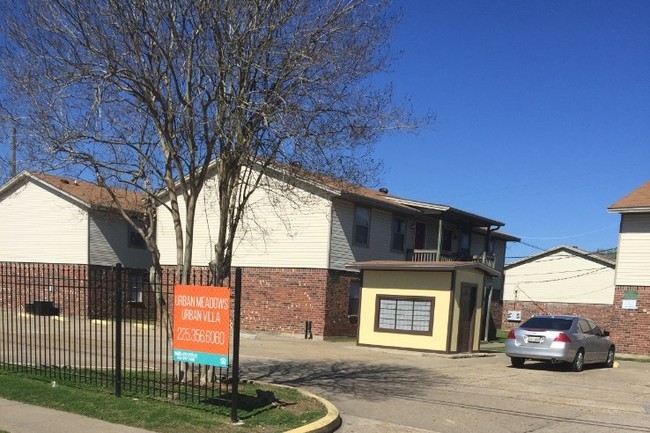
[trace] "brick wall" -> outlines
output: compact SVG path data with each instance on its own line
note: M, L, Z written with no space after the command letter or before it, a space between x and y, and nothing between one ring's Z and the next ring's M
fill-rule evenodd
M526 320L534 315L546 314L569 315L574 315L586 317L595 321L597 325L604 329L612 331L613 319L613 309L611 305L595 304L553 303L538 303L518 301L503 301L502 329L511 329L517 327ZM521 311L521 322L507 322L507 312L511 310Z
M624 353L642 355L650 355L650 317L650 287L642 286L616 286L614 299L612 327L612 339L616 342L618 353ZM622 309L622 303L624 294L629 291L636 291L637 295L637 302L636 309Z
M92 319L111 319L115 313L114 309L116 276L112 267L74 264L55 264L0 262L0 306L15 311L24 311L36 301L51 302L61 316L86 316ZM122 317L130 318L152 319L156 314L155 300L152 291L142 290L142 302L136 303L129 302L128 273L144 271L123 269L122 284ZM148 275L145 271L141 282L146 283Z
M87 299L86 292L88 277L88 266L75 264L52 264L30 263L0 262L0 306L11 309L24 309L26 305L38 301L47 301L52 302L61 315L86 314L87 308Z
M350 280L359 277L357 273L320 269L282 268L261 268L247 267L242 269L242 293L241 328L244 333L268 332L304 335L306 322L311 320L312 326L311 331L314 336L356 336L356 322L348 316L348 289ZM191 284L209 284L209 272L207 267L193 267ZM173 267L165 267L164 286L173 287ZM234 268L231 275L231 287L234 287ZM169 315L173 315L173 303L170 302Z
M312 335L324 335L325 325L325 314L327 301L328 271L323 269L258 268L243 268L242 273L242 330L252 332L271 332L295 334L304 334L306 321L312 321Z
M325 327L323 337L340 336L356 337L357 333L357 316L351 316L348 314L349 310L349 288L352 280L359 280L360 276L359 273L352 272L330 270L329 275L327 293L327 301L325 313Z
M358 279L358 274L351 272L315 269L271 268L244 268L242 274L242 331L247 332L271 332L304 335L306 321L312 321L312 335L317 336L356 336L356 321L348 316L348 288L352 279ZM24 308L25 304L38 300L52 301L62 315L78 315L104 319L112 317L115 294L116 275L111 267L76 265L54 265L26 263L0 263L0 306L11 308ZM123 294L123 317L154 318L157 310L154 293L145 286L142 292L142 302L135 304L128 302L128 273L126 268L122 278ZM171 300L174 282L174 267L165 267L163 271L163 293L168 303L169 314L173 315L173 304ZM210 284L208 267L196 267L192 269L191 284ZM234 269L231 280L234 285Z

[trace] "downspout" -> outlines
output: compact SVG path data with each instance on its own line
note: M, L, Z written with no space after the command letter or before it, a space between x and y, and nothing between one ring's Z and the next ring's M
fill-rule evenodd
M490 241L492 237L491 235L493 231L499 230L501 226L495 226L493 229L491 225L487 227L487 231L486 233L484 249L487 255L488 254L492 256L493 252L490 248Z
M491 315L491 305L493 292L493 288L494 287L490 286L488 298L486 307L485 312L484 335L484 341L488 341L489 335L489 322ZM491 233L497 230L502 226L497 226L493 229L491 225L487 227L485 242L484 255L493 255L494 251L490 247ZM486 279L484 276L484 281Z
M491 286L490 285L486 308L485 311L484 332L484 336L483 341L487 342L489 338L489 324L491 309L492 296L493 292L493 287Z

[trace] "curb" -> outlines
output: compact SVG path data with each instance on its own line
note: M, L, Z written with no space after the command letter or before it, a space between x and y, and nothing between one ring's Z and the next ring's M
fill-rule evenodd
M268 382L262 382L254 380L242 380L241 383L254 383L262 385L267 384L277 387L294 389L303 395L317 401L325 407L327 411L327 413L324 417L309 424L289 430L283 433L331 433L335 431L341 426L342 422L339 410L329 401L313 393L303 389L294 387L289 385L279 384Z
M306 396L314 399L321 403L327 410L327 414L322 418L307 425L290 430L284 433L331 433L337 430L341 426L342 422L339 411L332 403L325 399L308 391L298 388L294 388L302 394Z

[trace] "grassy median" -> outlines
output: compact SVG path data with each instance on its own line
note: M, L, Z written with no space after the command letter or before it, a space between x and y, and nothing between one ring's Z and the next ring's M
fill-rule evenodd
M304 395L293 389L263 384L242 384L239 389L240 401L252 401L256 396L256 390L272 391L280 403L266 406L254 405L247 409L245 403L238 413L239 419L243 421L243 425L232 425L230 418L230 407L197 403L184 403L168 400L158 400L146 397L124 396L117 398L109 390L82 385L62 383L24 374L0 370L0 397L12 400L87 416L111 422L163 433L176 433L180 431L190 431L194 433L215 432L280 432L305 425L323 417L327 412L319 402Z

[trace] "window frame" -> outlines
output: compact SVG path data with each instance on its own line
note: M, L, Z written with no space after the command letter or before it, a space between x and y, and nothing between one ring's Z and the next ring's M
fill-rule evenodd
M127 277L128 284L127 293L127 302L132 303L143 303L143 296L145 280L145 277L143 273L139 271L135 271L133 272L128 272Z
M137 230L130 225L128 225L127 240L127 244L128 248L137 249L147 249L146 243L144 239Z
M391 251L400 252L404 252L405 243L406 239L406 220L398 216L393 216L391 223ZM401 248L395 248L395 240L396 236L401 236ZM397 231L396 223L401 221L401 233Z
M357 246L366 247L370 247L370 238L371 216L371 208L366 206L359 205L355 205L354 211L353 226L353 244ZM359 219L358 210L365 210L367 213L367 225L359 224ZM357 237L359 233L358 227L366 227L366 237L365 242L359 241Z
M377 294L375 300L375 312L374 331L378 333L384 333L403 334L423 336L433 336L433 325L435 309L435 297L425 296L402 296ZM427 302L430 304L428 312L429 312L428 329L426 331L391 328L382 327L380 323L381 313L381 300L392 300L397 301L395 312L395 326L397 326L397 314L399 302ZM414 318L412 314L411 319L411 329L413 326L413 322Z

